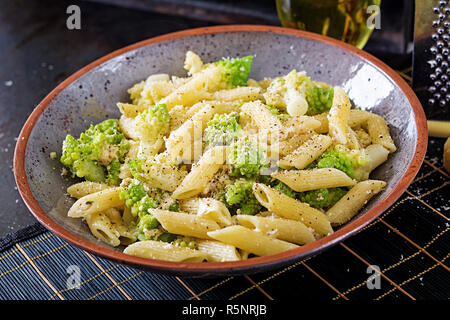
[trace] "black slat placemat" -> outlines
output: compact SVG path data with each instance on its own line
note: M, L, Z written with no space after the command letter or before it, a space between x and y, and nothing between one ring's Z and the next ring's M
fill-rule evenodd
M131 300L145 299L210 300L240 300L252 298L267 299L282 299L289 298L335 300L381 300L448 299L450 295L450 276L448 262L450 249L449 224L450 205L449 201L450 183L449 175L443 167L442 158L444 139L430 138L426 158L416 178L400 199L377 219L354 236L316 256L281 269L259 274L208 279L194 278L184 278L147 272L114 263L93 255L70 244L36 224L6 237L0 240L0 299L39 299L62 300L80 299ZM74 271L79 270L79 282L72 282ZM379 268L379 274L369 268L373 265ZM368 284L376 284L379 279L379 286L370 289ZM378 275L378 279L367 280L372 275Z

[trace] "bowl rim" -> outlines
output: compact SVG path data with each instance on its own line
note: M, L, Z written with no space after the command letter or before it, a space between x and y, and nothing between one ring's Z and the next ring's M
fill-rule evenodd
M26 121L19 135L14 152L14 174L17 186L23 200L35 218L49 230L75 246L107 259L139 268L159 272L182 275L197 275L240 274L267 270L274 266L286 265L315 254L349 237L362 229L380 215L401 196L412 181L420 168L425 156L428 139L426 117L422 106L412 89L400 75L380 60L370 54L351 45L335 39L310 32L299 30L273 26L253 25L226 25L189 29L158 36L132 44L112 52L92 62L71 75L52 90L35 108ZM385 73L400 89L407 98L414 113L417 132L415 154L402 178L384 198L379 200L374 206L361 216L340 228L333 233L311 243L287 251L272 255L231 262L176 262L144 258L128 255L81 238L57 223L41 208L38 202L34 197L28 182L25 169L25 155L28 139L36 123L45 109L56 96L69 85L92 69L107 61L125 53L145 46L187 37L224 33L235 33L238 32L266 32L297 37L322 42L342 49L355 55L372 64Z

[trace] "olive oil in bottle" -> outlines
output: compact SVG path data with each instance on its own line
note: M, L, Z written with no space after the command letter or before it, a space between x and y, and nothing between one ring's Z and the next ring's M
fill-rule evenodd
M367 7L375 5L379 7L381 0L276 0L278 15L281 22L284 27L294 28L309 31L338 39L351 44L359 48L363 48L372 33L373 29L368 27L367 22L370 17L376 12Z

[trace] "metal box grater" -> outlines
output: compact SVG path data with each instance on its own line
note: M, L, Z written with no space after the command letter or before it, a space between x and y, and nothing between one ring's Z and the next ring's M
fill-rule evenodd
M450 0L416 0L415 5L414 44L413 61L412 86L418 97L421 101L428 119L437 120L450 120L450 8Z

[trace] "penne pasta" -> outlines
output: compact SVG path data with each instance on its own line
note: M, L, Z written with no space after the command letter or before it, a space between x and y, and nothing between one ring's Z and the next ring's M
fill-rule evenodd
M367 129L371 139L372 143L381 145L390 151L391 153L396 151L396 147L394 142L391 137L387 123L383 118L377 115L372 115L367 121Z
M182 201L180 205L180 209L186 212L196 214L203 218L210 219L216 222L220 225L226 226L232 224L231 214L223 202L212 198L198 198L196 199L191 199L186 201Z
M117 106L120 111L124 117L133 118L137 116L140 112L142 112L148 108L148 105L138 105L127 103L117 103Z
M88 214L84 216L86 222L90 230L94 236L103 242L109 245L114 247L119 246L121 242L119 238L120 234L113 226L109 217L103 212L94 212Z
M203 218L198 216L187 213L181 212L174 212L165 210L153 209L149 209L149 213L153 215L158 221L164 229L171 233L176 234L203 239L210 239L207 234L210 231L216 230L220 228L218 224L210 219Z
M326 235L333 232L329 221L326 215L322 212L306 204L296 200L263 184L255 183L253 186L253 193L261 205L283 218L299 221L309 227L313 228L319 235Z
M207 184L221 167L226 160L227 147L217 146L206 151L202 156L198 163L194 165L189 173L173 193L173 199L185 199L193 197L201 193Z
M70 196L78 199L93 193L112 188L112 187L106 184L93 182L89 181L84 181L72 185L67 188L67 192L68 192Z
M287 133L289 138L294 135L298 135L305 134L318 129L321 125L321 121L318 120L312 117L306 116L294 116L283 123L284 129Z
M284 169L289 169L293 167L299 169L303 169L315 160L320 157L321 154L329 148L332 143L332 139L328 136L319 134L315 134L309 139L298 147L297 149L283 158L278 162L278 166Z
M386 182L377 180L367 180L358 183L343 197L332 207L326 212L326 214L333 226L334 225L340 225L349 221L374 195L378 193L386 186Z
M237 87L237 88L215 91L211 96L211 100L224 101L236 101L234 100L245 102L257 100L262 99L262 95L260 93L262 88L256 87Z
M208 232L208 236L219 241L260 256L271 255L299 247L297 245L270 237L249 229L242 226L234 225L236 226L231 226L215 231Z
M240 224L248 228L261 233L265 235L289 242L301 245L315 241L314 233L302 223L298 221L294 221L286 219L270 217L264 217L244 215L238 215L237 218Z
M325 188L330 188L352 186L356 184L356 181L355 181L342 171L334 168L322 168L318 169L302 170L288 170L278 171L272 174L272 177L282 182L295 191L300 192Z
M192 105L197 102L202 100L208 96L207 92L219 88L221 76L219 71L215 68L207 68L195 74L194 74L190 80L176 89L163 99L159 102L166 104L169 111L176 105Z
M351 104L347 95L342 88L338 87L334 87L334 91L333 102L332 106L328 114L329 132L330 135L337 143L345 145L347 143L348 121L350 113Z
M209 240L197 240L198 251L205 252L208 256L208 261L218 262L231 261L236 261L242 259L236 247L219 241Z
M258 128L263 131L281 131L283 127L281 121L275 116L265 107L263 103L259 101L251 102L244 103L241 107L241 111L252 119Z
M89 214L101 212L111 208L123 206L125 202L118 196L122 188L116 187L111 188L107 189L101 191L84 196L77 200L71 207L68 212L68 216L73 218L84 217Z
M178 247L172 244L158 241L147 240L137 242L130 245L125 248L124 253L127 254L144 258L156 259L163 260L179 262L202 262L208 259L209 257L207 253L202 251L188 248Z

